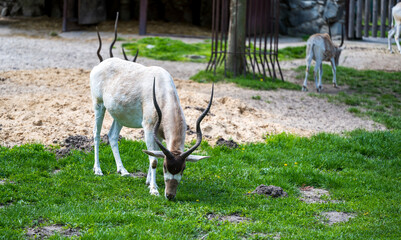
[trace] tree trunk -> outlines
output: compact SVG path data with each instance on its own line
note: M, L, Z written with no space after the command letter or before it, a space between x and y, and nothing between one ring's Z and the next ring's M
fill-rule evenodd
M231 0L230 5L230 18L228 38L227 45L228 43L227 49L228 49L226 70L232 73L236 76L246 71L245 58L245 45L246 37L245 33L246 25L246 0Z

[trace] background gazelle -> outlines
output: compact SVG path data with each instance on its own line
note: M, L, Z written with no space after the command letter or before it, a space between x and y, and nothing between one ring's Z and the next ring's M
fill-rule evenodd
M312 60L315 60L314 77L316 90L319 92L322 90L322 76L323 72L322 63L324 61L328 61L331 63L333 75L333 86L337 88L336 73L336 66L338 66L340 56L343 49L344 37L344 31L342 25L341 36L341 44L338 46L333 43L331 38L330 25L329 27L329 34L326 33L322 34L318 33L310 36L307 41L306 54L306 68L305 79L302 88L303 91L307 91L307 81L310 68ZM319 73L319 82L316 78Z
M200 127L200 123L209 111L212 103L213 95L213 86L209 104L196 122L197 140L196 144L184 153L185 136L187 127L176 89L172 78L168 72L162 68L154 66L146 67L140 64L115 58L110 58L103 61L99 53L101 44L99 45L98 56L101 63L94 67L90 74L90 83L92 99L95 113L94 141L95 159L93 171L97 175L102 175L99 159L99 152L100 134L106 109L114 119L108 135L110 143L117 166L117 172L124 176L130 174L124 167L121 160L118 147L118 137L123 126L134 128L143 128L147 150L143 151L149 155L149 169L146 182L149 186L151 195L159 195L156 183L156 177L157 157L164 158L163 164L165 187L165 197L170 200L175 197L177 188L183 174L187 161L197 161L208 157L191 155L200 144L202 140L202 133ZM165 139L166 147L160 142L159 138Z
M398 2L392 9L393 20L391 23L392 25L394 20L394 26L388 33L388 48L391 53L393 53L393 51L391 45L391 39L393 36L394 34L394 38L397 45L397 47L400 53L401 53L401 47L399 42L399 38L401 29L401 2Z

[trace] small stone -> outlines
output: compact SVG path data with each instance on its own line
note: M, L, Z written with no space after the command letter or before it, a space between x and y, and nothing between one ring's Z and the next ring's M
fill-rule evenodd
M42 126L43 125L43 121L41 120L35 120L33 123L34 126Z

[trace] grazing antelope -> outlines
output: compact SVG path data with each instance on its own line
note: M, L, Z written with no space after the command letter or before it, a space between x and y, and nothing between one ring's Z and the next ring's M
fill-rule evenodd
M315 84L317 90L319 93L322 89L322 73L323 75L322 62L325 61L330 61L331 63L333 75L333 86L337 88L336 75L336 66L338 66L339 60L341 53L344 48L342 46L344 42L344 32L342 27L342 33L341 44L337 46L332 42L331 38L331 34L323 33L325 34L315 34L309 37L307 41L306 56L306 73L305 78L302 89L303 91L307 91L307 80L312 60L315 60L314 76ZM317 80L317 72L319 75L319 83Z
M95 160L93 170L96 175L102 175L99 160L99 153L100 133L106 109L114 120L108 134L110 143L117 167L117 172L123 176L130 174L124 167L120 157L118 146L118 137L123 126L134 128L143 128L147 150L143 150L149 157L149 169L146 182L149 186L151 195L159 195L156 179L157 158L164 158L163 166L165 187L165 197L170 200L175 197L178 185L182 177L187 161L196 162L209 156L203 156L191 155L201 143L202 135L200 123L209 111L212 103L214 86L212 88L210 101L207 107L197 120L196 126L197 138L195 145L188 150L184 151L185 136L187 127L184 115L173 80L169 73L161 67L152 66L146 67L140 64L115 58L110 58L103 61L99 56L101 63L94 67L90 74L90 84L95 116L94 139ZM160 142L159 138L165 139L166 147Z
M394 36L395 41L397 45L399 51L401 54L401 47L399 42L399 38L401 29L401 2L398 2L392 9L393 20L391 23L392 26L394 20L394 26L388 33L388 48L391 54L393 51L391 45L391 38Z

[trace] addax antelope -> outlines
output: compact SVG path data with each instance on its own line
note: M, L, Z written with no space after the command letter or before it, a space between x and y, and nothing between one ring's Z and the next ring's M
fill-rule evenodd
M212 103L214 86L212 88L210 100L207 107L198 119L196 124L197 138L196 144L188 150L184 151L185 136L187 127L174 82L170 74L162 68L154 66L147 67L140 64L111 57L103 61L99 56L101 63L94 67L90 74L90 82L91 92L95 114L94 141L95 160L93 170L96 175L102 175L99 159L99 153L100 133L106 109L114 120L108 134L110 143L117 167L117 172L124 176L130 174L124 167L120 157L118 146L118 137L123 126L133 128L143 128L147 150L143 150L149 157L149 169L146 182L149 186L151 195L159 195L156 179L157 158L164 158L163 166L165 187L165 197L170 200L174 198L188 160L194 162L209 157L192 155L203 139L200 124L209 111ZM161 139L165 139L166 147L161 143Z
M336 74L336 66L338 66L340 56L343 49L344 37L344 32L342 26L342 31L341 44L338 46L333 43L331 38L331 34L323 33L325 34L315 34L309 37L307 41L306 56L306 71L305 78L302 89L303 91L307 91L307 80L312 60L315 60L314 77L315 83L315 87L319 93L322 89L322 73L323 75L322 62L325 61L330 61L331 63L333 75L333 83L334 87L337 87ZM319 83L317 78L317 74L319 74Z

